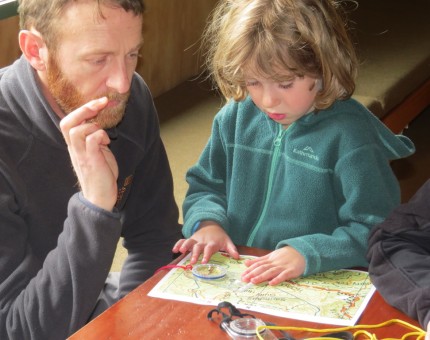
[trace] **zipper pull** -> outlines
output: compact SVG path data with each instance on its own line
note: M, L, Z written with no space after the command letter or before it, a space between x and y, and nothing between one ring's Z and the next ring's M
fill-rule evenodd
M277 136L274 141L274 146L277 147L281 145L281 143L284 133L287 130L285 130L281 128L279 131Z

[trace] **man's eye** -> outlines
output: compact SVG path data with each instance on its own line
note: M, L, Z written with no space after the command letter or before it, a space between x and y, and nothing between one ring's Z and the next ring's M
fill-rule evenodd
M132 52L134 53L129 53L128 56L129 59L137 59L141 57L142 56L138 53L140 52Z
M99 58L91 60L90 61L90 62L96 65L101 65L105 63L106 62L106 58Z

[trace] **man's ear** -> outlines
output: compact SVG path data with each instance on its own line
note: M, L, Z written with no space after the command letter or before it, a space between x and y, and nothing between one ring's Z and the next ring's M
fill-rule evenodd
M34 31L24 30L19 31L19 45L22 52L25 57L32 66L38 71L46 71L46 66L47 48L45 43L39 33Z

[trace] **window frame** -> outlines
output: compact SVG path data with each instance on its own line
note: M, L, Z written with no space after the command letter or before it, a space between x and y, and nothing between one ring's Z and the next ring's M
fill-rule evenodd
M0 0L0 20L8 18L14 16L18 14L17 10L18 8L18 1L16 0Z

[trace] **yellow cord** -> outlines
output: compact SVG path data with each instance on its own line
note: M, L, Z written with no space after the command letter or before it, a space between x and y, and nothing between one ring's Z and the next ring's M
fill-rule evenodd
M305 331L315 333L328 333L345 331L352 330L358 330L353 335L355 340L360 334L366 336L368 340L378 340L375 334L372 334L364 329L373 329L380 328L394 324L399 324L404 327L412 331L413 332L406 333L400 338L392 338L380 339L383 340L402 340L413 339L410 337L415 337L415 340L423 340L425 336L426 332L420 328L399 319L393 319L382 323L373 325L360 325L343 327L327 329L318 329L302 327L274 326L263 325L256 328L257 337L261 340L265 340L259 333L264 329L288 331ZM311 338L307 338L306 340L343 340L338 338L320 337L315 337Z

